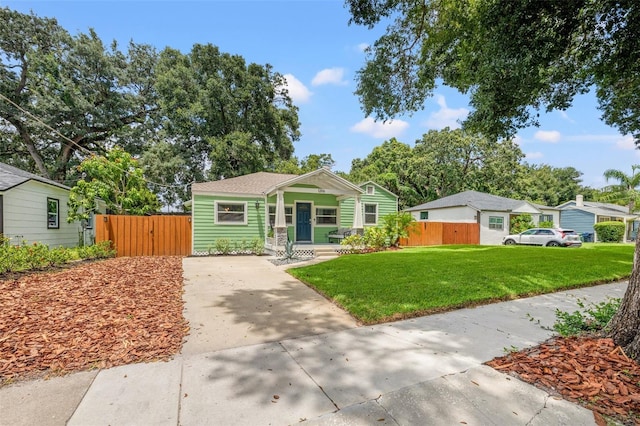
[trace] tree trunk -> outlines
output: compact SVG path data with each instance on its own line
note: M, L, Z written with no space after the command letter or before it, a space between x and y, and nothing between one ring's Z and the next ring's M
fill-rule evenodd
M609 334L613 339L615 344L621 346L627 355L633 358L637 361L640 361L640 263L637 261L640 256L640 239L636 237L636 242L632 272L626 292L619 309L612 319L609 324Z

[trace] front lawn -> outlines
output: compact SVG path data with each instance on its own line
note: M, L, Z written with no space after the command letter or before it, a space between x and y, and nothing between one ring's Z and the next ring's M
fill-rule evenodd
M290 269L289 273L317 290L341 306L365 324L370 324L495 301L545 293L628 278L632 268L634 246L626 244L587 244L580 248L561 248L510 246L445 246L414 248L359 255L348 255L314 265Z

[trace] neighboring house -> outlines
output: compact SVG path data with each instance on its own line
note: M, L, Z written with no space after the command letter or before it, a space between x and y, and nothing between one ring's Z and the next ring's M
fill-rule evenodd
M636 214L628 214L628 206L622 206L614 204L589 201L584 201L583 195L577 195L576 200L568 201L556 207L561 210L560 217L560 227L573 229L580 234L585 234L585 240L594 241L597 239L595 234L594 227L596 223L608 221L617 221L624 222L626 226L625 241L634 240L640 225L639 216Z
M79 222L67 223L68 204L70 188L54 181L36 175L5 164L0 162L0 234L9 239L11 244L40 242L51 247L63 246L68 247L77 246L82 235L82 228ZM84 238L87 243L92 241L93 228L91 222L87 226L89 235L85 234Z
M503 236L509 235L510 222L513 217L523 214L530 214L535 225L541 222L552 222L556 228L560 223L559 210L555 208L531 203L526 201L512 199L474 191L465 191L407 209L417 221L476 223L480 224L480 233L479 240L481 245L501 244Z
M329 243L329 233L340 228L351 228L361 233L365 227L379 225L381 216L397 211L397 196L373 182L356 185L324 168L300 175L260 172L228 179L192 184L192 208L193 254L205 253L215 247L216 240L228 239L233 246L257 239L265 240L267 248L282 247L288 240L300 244L316 244Z

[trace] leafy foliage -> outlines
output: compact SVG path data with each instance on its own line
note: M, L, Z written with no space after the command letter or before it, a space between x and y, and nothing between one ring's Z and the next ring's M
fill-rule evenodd
M621 242L623 239L625 231L625 226L623 222L615 221L611 221L607 222L600 222L595 224L594 227L598 240L602 242L615 242L613 243Z
M610 185L604 188L603 193L600 197L601 200L619 203L623 203L628 205L628 213L633 214L636 210L636 205L640 199L640 191L637 189L640 185L640 165L632 165L632 174L628 175L619 170L609 169L604 172L604 176L607 181L613 180L617 180L618 184Z
M535 227L531 215L524 213L526 214L521 214L513 217L510 222L510 234L516 234Z
M398 212L396 213L391 213L386 215L382 218L383 228L390 246L394 247L398 247L400 238L404 238L408 237L411 228L416 221L410 213L402 212Z
M156 211L160 207L157 198L148 188L141 168L138 163L130 154L119 148L114 148L104 156L92 156L83 161L78 168L79 172L85 174L86 178L80 179L70 192L68 222L82 219L87 220L90 213L96 211L96 200L100 199L106 203L107 209L117 214L141 215Z
M556 309L556 321L553 327L556 332L563 336L573 336L588 332L598 332L603 331L613 316L620 307L621 299L617 298L610 298L605 302L601 302L597 304L592 303L585 310L585 305L583 301L579 300L577 302L582 311L577 310L572 313L567 312Z

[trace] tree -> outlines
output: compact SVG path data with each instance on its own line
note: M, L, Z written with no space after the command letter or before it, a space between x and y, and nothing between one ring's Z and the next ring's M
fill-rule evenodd
M522 198L530 201L548 206L556 206L567 201L574 200L577 194L584 194L580 185L582 173L572 167L559 168L544 164L540 165L531 165L525 163L522 167L522 172L520 175L520 181L517 186L520 188L520 195L513 198Z
M278 162L274 170L275 173L294 174L304 174L318 169L324 167L331 169L335 164L335 162L330 154L326 154L311 154L305 157L300 160L296 157L292 157L291 159Z
M365 65L359 72L357 91L365 112L380 118L388 118L405 111L416 111L432 93L438 80L469 95L474 109L464 122L463 127L489 136L502 137L513 135L519 128L537 124L537 110L567 109L577 94L584 93L595 87L604 122L618 128L624 134L632 134L638 143L640 136L640 74L638 64L640 53L640 3L634 0L571 1L505 0L441 0L409 1L347 0L353 23L372 26L389 17L394 19L384 35L375 42ZM621 308L611 322L611 337L633 357L640 357L640 263L634 261L633 270ZM636 260L640 254L640 244L636 242Z
M352 16L351 23L372 27L384 20L392 20L385 33L371 47L365 66L359 71L357 91L366 114L387 119L403 112L419 110L440 81L470 95L473 110L465 122L465 127L489 136L510 137L520 128L537 123L537 110L567 109L576 95L594 88L606 123L618 127L622 133L640 137L640 76L637 59L640 55L640 4L634 0L571 1L505 0L427 0L420 2L409 1L346 0Z
M186 182L235 177L243 174L265 170L273 170L279 161L291 159L293 151L293 143L300 138L297 110L289 96L283 76L273 71L270 65L247 64L241 56L221 52L216 46L195 44L189 54L183 54L175 49L167 48L161 52L157 68L157 89L164 119L163 127L170 142L175 145L175 151L184 161L187 171Z
M126 53L121 52L114 41L108 49L93 30L72 36L52 19L28 15L2 8L0 14L0 136L4 143L0 156L3 160L57 181L71 180L69 173L78 162L91 153L104 152L115 144L116 140L131 152L141 152L144 142L145 131L153 126L150 117L156 108L153 88L156 53L150 46L130 43Z
M633 214L636 210L636 205L640 197L640 191L637 189L640 185L640 165L632 165L632 174L628 175L619 170L609 169L603 173L607 183L611 180L617 180L618 183L604 188L601 197L602 200L612 201L628 205L628 213Z
M141 215L156 211L160 206L156 196L147 188L147 183L143 176L143 172L137 161L131 155L120 148L114 148L104 156L92 156L84 160L78 167L78 171L85 176L70 191L68 222L90 218L89 214L96 211L96 200L100 199L106 203L107 209L116 214Z

